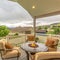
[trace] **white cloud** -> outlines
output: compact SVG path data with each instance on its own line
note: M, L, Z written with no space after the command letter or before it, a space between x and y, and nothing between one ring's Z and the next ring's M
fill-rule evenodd
M51 16L42 18L38 18L37 21L41 23L40 25L47 25L55 23L60 23L60 15L54 15L56 16Z
M0 21L7 23L18 23L25 20L32 20L31 16L30 16L26 10L18 4L18 3L6 0L0 0Z

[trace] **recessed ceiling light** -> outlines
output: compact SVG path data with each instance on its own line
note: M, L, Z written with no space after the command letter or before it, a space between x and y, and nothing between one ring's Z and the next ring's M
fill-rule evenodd
M35 7L33 4L32 8L34 9Z

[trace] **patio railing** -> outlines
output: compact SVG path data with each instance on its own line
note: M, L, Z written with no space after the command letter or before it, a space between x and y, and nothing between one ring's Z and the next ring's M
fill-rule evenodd
M58 47L59 45L60 47L60 35L50 34L36 34L36 38L37 36L39 38L38 42L43 43L45 43L47 39L48 36L55 37L59 39Z
M21 46L19 45L25 42L26 42L27 36L26 34L21 34L17 36L13 36L11 35L3 38L8 39L6 40L14 45ZM43 43L45 43L47 39L48 35L49 36L57 37L59 39L59 43L58 46L60 46L60 35L56 35L46 34L39 34L41 35L37 34L39 35L35 34L37 35L35 36L39 38L38 42ZM3 37L0 37L1 40Z

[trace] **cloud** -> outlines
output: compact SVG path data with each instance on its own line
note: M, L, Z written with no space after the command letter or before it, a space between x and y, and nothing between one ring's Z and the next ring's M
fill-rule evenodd
M41 23L40 25L49 25L55 23L60 23L60 15L53 15L55 16L51 16L42 18L38 18L37 21Z
M30 17L30 13L29 15L28 12L22 7L18 4L18 3L6 0L0 0L0 21L10 23L18 23L25 20L32 20L31 15Z

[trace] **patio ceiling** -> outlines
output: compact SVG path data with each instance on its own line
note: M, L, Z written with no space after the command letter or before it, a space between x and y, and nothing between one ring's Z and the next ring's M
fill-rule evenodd
M17 2L23 7L30 13L32 17L36 17L36 18L48 16L60 14L60 0L13 0L11 1L16 1ZM35 6L35 8L32 8L32 6Z

